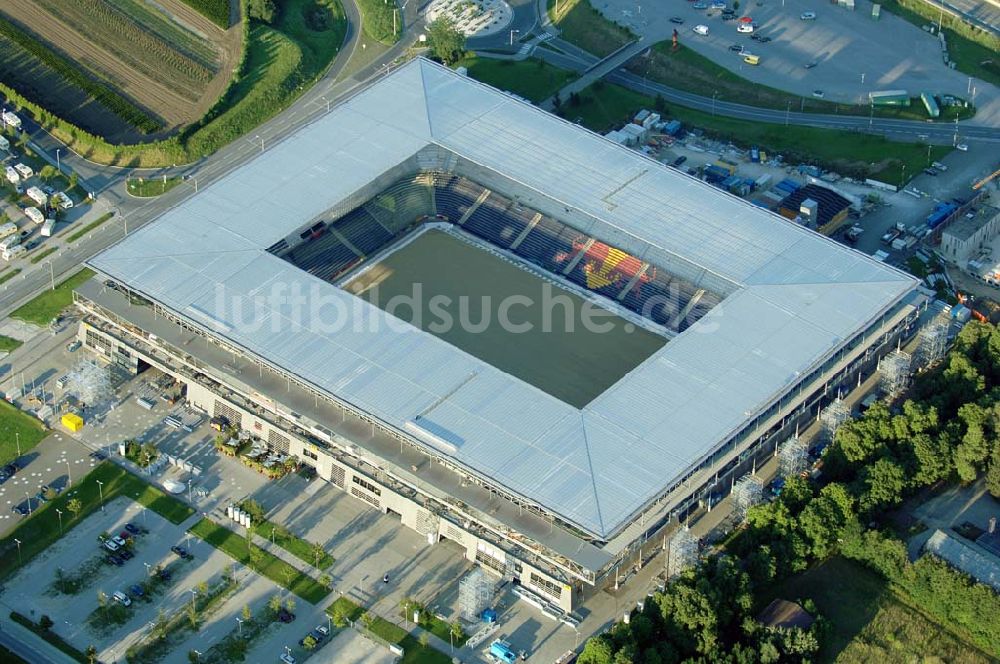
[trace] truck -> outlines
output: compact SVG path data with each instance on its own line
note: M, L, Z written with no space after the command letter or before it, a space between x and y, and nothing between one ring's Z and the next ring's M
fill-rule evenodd
M847 232L845 236L848 242L852 244L856 243L864 231L863 227L857 225L853 225Z
M18 229L17 225L11 221L6 223L0 224L0 239L6 238L12 235L17 235Z
M22 125L21 120L14 112L10 111L4 111L1 117L4 124L19 130Z
M3 260L8 261L12 260L22 255L26 252L24 246L18 244L3 250L2 255Z
M25 164L21 163L16 163L14 169L20 174L21 178L26 180L30 178L34 175L33 169Z
M34 201L40 206L44 207L48 202L48 197L37 185L27 188L26 195Z
M489 654L498 661L508 664L512 664L517 661L517 656L511 647L510 643L499 639L490 644Z
M944 164L940 162L936 161L932 162L932 166L942 172L947 171L948 167Z
M894 240L899 237L900 233L899 229L892 228L881 237L881 242L890 246Z
M25 215L35 223L40 224L45 221L45 217L39 209L34 207L27 207L24 211Z
M54 227L56 223L56 220L52 218L47 218L44 222L40 231L40 234L45 237L50 237L53 233Z

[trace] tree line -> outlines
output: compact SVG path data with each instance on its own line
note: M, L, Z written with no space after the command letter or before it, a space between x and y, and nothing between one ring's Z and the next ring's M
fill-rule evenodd
M788 478L779 499L750 508L743 529L727 544L725 553L707 558L671 582L663 593L656 593L630 619L589 640L580 656L579 664L669 664L677 662L749 662L812 661L829 626L821 617L809 630L764 628L755 618L769 586L837 553L861 562L884 576L893 588L907 595L920 610L966 636L986 652L1000 657L1000 595L929 555L910 563L905 542L892 531L891 522L881 523L881 517L914 493L934 485L971 482L985 474L987 487L994 496L1000 496L1000 329L973 321L960 332L950 353L936 366L917 375L904 403L892 407L879 402L858 418L841 425L824 457L822 487L799 477Z

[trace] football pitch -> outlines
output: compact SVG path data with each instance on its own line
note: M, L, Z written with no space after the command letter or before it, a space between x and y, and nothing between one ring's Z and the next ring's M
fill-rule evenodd
M343 285L346 290L365 298L393 315L431 333L491 365L526 382L579 409L587 404L665 344L667 339L638 326L490 252L443 231L431 229Z

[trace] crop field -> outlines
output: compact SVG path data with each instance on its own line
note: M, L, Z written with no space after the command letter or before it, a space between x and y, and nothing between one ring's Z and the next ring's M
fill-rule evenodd
M30 49L51 70L48 84L56 73L71 88L81 88L85 96L97 98L105 108L143 133L175 129L200 118L223 91L239 53L239 27L226 31L179 0L162 0L156 4L137 0L6 0L1 11L21 31L20 40L31 39L49 52ZM30 69L21 67L3 75L4 82L20 92L33 85ZM75 104L60 103L57 95L54 103L45 104L52 112L82 125ZM93 84L120 92L117 99L107 99L94 94ZM65 67L53 67L53 62L60 57L77 71L68 73ZM88 130L103 135L110 133L90 119ZM137 121L136 115L145 116L145 121ZM38 99L37 93L25 95Z

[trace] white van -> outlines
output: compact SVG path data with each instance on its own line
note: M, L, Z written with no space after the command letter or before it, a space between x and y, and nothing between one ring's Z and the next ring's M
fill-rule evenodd
M45 237L50 237L53 233L54 227L56 223L56 220L51 218L47 218L43 224L41 229L40 234Z
M702 36L706 36L709 34L709 30L708 26L702 24L698 24L693 28L693 32L697 34Z
M18 163L13 166L23 179L27 179L31 178L35 174L32 168L22 163Z
M35 223L40 224L44 222L45 218L42 212L38 208L32 207L27 207L24 211L25 215Z
M26 253L24 246L17 244L7 249L3 250L2 256L3 260L8 261L15 259Z
M6 223L0 224L0 239L5 238L9 236L17 234L18 228L16 224L12 222L8 222Z

